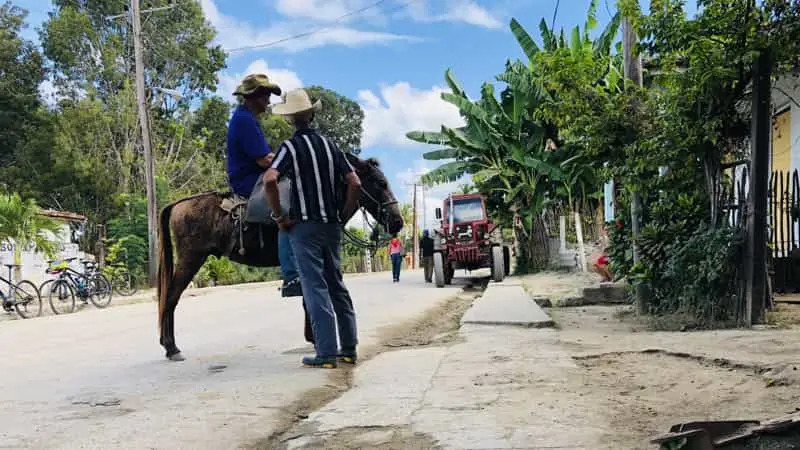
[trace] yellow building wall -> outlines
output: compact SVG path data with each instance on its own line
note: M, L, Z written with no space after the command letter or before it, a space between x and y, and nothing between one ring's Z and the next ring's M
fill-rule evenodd
M779 194L782 186L784 192L792 193L791 154L791 114L789 109L775 116L772 134L771 169L776 178L772 182ZM776 256L782 256L784 248L790 239L790 224L788 223L790 211L785 202L789 199L783 198L783 204L776 204L770 221L771 229L770 243L778 242L778 246ZM779 175L782 180L776 179ZM779 201L781 199L772 197Z

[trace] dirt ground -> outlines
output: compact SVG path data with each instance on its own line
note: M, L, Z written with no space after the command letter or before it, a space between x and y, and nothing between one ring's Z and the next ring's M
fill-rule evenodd
M581 393L592 398L598 412L611 421L608 439L623 448L645 448L641 444L658 435L667 433L672 425L701 420L767 420L800 411L800 356L797 352L800 339L800 329L793 325L795 317L800 317L800 308L794 305L780 305L777 313L771 315L772 320L781 322L781 328L764 328L756 330L729 330L694 332L652 332L625 307L600 306L550 309L550 313L560 328L558 335L559 343L569 350L582 372L563 389Z

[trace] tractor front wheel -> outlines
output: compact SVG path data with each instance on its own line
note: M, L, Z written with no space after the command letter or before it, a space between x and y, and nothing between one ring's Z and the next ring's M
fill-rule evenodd
M506 272L504 261L503 248L499 246L493 246L492 249L492 268L491 270L492 280L496 282L502 282L505 276Z
M443 287L445 283L445 275L444 260L443 256L441 252L436 252L433 256L434 282L437 288Z

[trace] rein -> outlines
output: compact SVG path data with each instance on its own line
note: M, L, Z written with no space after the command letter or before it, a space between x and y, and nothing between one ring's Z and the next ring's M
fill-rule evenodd
M379 226L381 226L381 219L386 220L386 215L387 207L398 203L397 201L387 202L383 203L379 201L365 190L362 185L361 190L361 194L378 206L378 216L375 225L370 224L368 220L367 215L364 209L360 207L363 217L364 223L370 227L371 231L369 240L362 239L351 232L345 227L343 230L344 238L352 245L359 248L373 250L381 246L380 242L380 233Z

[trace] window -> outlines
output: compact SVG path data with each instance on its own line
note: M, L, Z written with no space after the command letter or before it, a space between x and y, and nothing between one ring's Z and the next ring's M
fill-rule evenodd
M479 198L473 198L469 199L453 200L453 219L455 223L478 221L484 220L485 218L483 213L482 200Z

